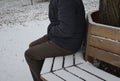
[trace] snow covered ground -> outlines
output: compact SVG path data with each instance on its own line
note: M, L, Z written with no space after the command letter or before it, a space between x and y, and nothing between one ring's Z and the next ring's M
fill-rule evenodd
M30 1L24 0L0 0L0 81L32 81L32 79L28 66L25 61L24 56L24 52L28 47L29 43L34 40L41 37L42 36L46 33L48 24L49 24L48 15L48 6L49 2L36 3L35 2L33 6L30 5ZM91 11L98 9L98 0L83 0L85 5L86 12L87 14L90 10Z

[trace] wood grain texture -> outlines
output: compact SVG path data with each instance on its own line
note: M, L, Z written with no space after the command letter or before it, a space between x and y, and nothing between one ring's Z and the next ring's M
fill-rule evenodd
M97 35L98 36L105 37L111 39L120 41L120 28L117 28L113 26L114 27L110 26L107 26L107 27L103 25L99 25L91 24L89 26L91 30L90 29L90 34Z
M99 12L98 11L90 14L89 15L88 21L89 19L88 26L87 42L86 49L86 54L85 56L86 60L91 61L95 58L99 58L98 59L106 62L116 66L120 67L120 59L119 61L120 57L120 28L114 26L106 25L97 23L95 23L99 21L96 21L98 17Z
M117 55L117 54L105 51L98 48L96 48L89 46L88 49L87 55L88 53L88 55L98 59L106 62L118 67L120 67L120 55Z
M89 44L90 45L104 50L115 53L120 55L120 42L115 41L107 39L107 38L100 37L91 35L89 41L88 45Z

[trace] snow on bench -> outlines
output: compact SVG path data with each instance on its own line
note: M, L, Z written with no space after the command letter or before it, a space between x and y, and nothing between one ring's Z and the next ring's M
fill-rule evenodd
M44 63L43 66L43 67L40 74L41 75L41 79L44 81L120 81L120 78L117 77L112 75L97 68L90 63L85 61L83 58L83 56L82 51L81 53L80 51L76 53L71 55L63 56L56 57L50 58L46 58Z
M71 55L63 56L48 58L45 59L40 75L41 74L48 73L53 71L61 69L67 67L79 64L85 62L83 59L83 57L82 52L80 55L80 51L76 53Z

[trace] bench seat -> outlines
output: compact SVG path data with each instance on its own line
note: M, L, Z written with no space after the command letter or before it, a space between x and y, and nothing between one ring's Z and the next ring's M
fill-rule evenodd
M48 58L46 58L41 71L40 76L41 74L41 79L44 81L120 81L120 78L117 77L108 73L97 68L90 63L86 61L83 59L83 55L81 51L79 51L76 53L71 55L63 56Z

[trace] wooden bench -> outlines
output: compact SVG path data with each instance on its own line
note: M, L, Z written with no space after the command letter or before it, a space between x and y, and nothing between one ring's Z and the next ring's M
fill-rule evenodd
M94 58L96 59L96 58L103 61L116 66L120 67L120 56L117 54L106 51L101 48L99 48L99 44L97 47L96 42L98 45L99 40L96 39L100 39L101 43L102 42L105 40L101 40L101 37L98 37L94 32L94 35L93 36L93 31L90 29L95 26L93 24L89 24L88 29L87 41L86 52L85 56L86 62L83 58L83 53L80 51L79 51L76 53L71 55L63 56L58 57L46 58L44 63L43 66L42 70L40 74L41 75L40 78L44 81L120 81L120 78L113 75L102 70L95 67L92 63Z
M50 58L46 58L41 72L40 75L41 73L41 79L44 81L120 81L120 78L117 77L110 74L99 69L94 66L89 62L84 60L83 57L83 55L80 51L72 55L63 56Z

